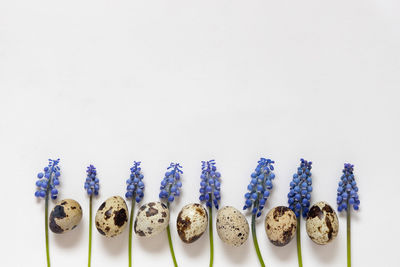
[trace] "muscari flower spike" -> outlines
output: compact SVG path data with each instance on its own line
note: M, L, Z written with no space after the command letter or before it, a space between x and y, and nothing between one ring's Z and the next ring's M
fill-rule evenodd
M37 188L35 192L35 196L38 197L45 198L45 214L44 212L45 220L45 237L46 253L47 267L50 267L50 259L49 240L49 236L48 232L49 227L48 218L48 205L49 203L48 199L49 193L52 199L56 199L58 195L58 191L55 187L59 185L60 169L58 165L60 159L53 160L49 159L49 163L47 167L44 168L44 172L38 173L37 178L36 184Z
M221 174L217 170L215 160L211 160L207 161L202 161L202 171L200 176L201 180L200 185L200 195L199 199L201 202L205 202L208 208L209 212L208 217L210 249L210 261L209 266L212 267L213 265L214 254L213 235L213 229L212 224L213 226L212 215L212 210L213 204L216 209L220 208L219 207L219 201L221 197L220 192L220 188L221 184L220 180Z
M99 193L99 180L97 177L97 172L96 168L92 165L89 165L86 170L87 174L84 185L84 189L85 189L90 198L89 207L89 240L88 261L88 266L90 267L91 265L91 258L92 228L92 199L93 195L97 196Z
M202 202L206 201L206 206L210 208L214 205L217 210L219 207L219 203L218 203L221 198L220 191L221 182L220 181L221 174L217 170L215 160L208 161L202 161L202 173L200 177L201 178L200 187L200 195L199 200Z
M182 167L179 163L171 163L167 170L163 179L161 182L159 197L161 199L167 199L169 203L174 201L175 197L179 197L180 193L180 188L182 187L182 183L180 180L180 176L183 172L182 169L181 171Z
M339 183L337 193L337 197L338 211L340 212L348 209L351 205L355 211L359 209L360 202L358 194L358 189L357 184L355 180L353 172L354 170L354 165L347 163L344 164L343 174Z
M97 172L95 167L93 165L89 165L87 168L87 177L85 181L84 187L87 192L88 195L90 196L94 194L96 196L98 195L99 191L99 179L95 176L97 176Z
M161 199L167 199L168 203L167 202L167 207L169 207L169 203L171 203L174 201L175 197L179 197L180 193L180 188L182 187L182 183L180 177L183 172L182 167L179 163L170 163L170 166L168 167L164 177L161 183L159 197ZM170 251L173 262L175 267L179 266L178 265L176 259L174 250L172 242L170 228L168 223L167 228L167 235L169 243Z
M51 196L52 199L56 199L58 195L58 190L55 188L60 184L59 180L60 174L60 168L58 165L60 159L55 159L57 160L48 159L49 163L47 167L44 168L44 172L40 172L37 176L38 180L37 179L36 184L37 188L35 192L35 196L38 197L44 198L46 197L46 193L49 188Z
M127 191L125 195L126 199L132 199L134 196L137 203L138 203L143 199L144 195L144 184L142 180L144 177L141 171L141 167L140 166L141 162L138 162L134 161L134 165L130 169L131 172L130 177L126 182L127 184Z
M251 209L253 214L257 214L257 217L261 216L262 211L269 196L271 190L273 186L272 181L275 177L275 175L273 172L274 168L273 165L275 162L269 159L260 158L254 172L251 175L251 181L247 188L249 192L245 193L245 204L243 208L244 210Z
M125 195L127 199L131 200L131 206L130 219L129 228L128 251L128 255L129 267L133 266L132 265L132 228L134 223L133 221L134 217L133 216L135 208L135 201L138 203L143 199L144 195L144 190L145 186L142 180L143 180L144 176L141 171L141 167L140 166L141 162L134 161L133 165L130 169L131 173L129 178L126 180L127 188L126 186L127 191Z
M297 218L301 213L303 217L306 217L309 210L312 188L312 181L311 174L312 162L307 161L301 158L301 163L297 171L298 172L293 175L293 179L290 184L290 191L288 195L288 200L289 208L295 212Z

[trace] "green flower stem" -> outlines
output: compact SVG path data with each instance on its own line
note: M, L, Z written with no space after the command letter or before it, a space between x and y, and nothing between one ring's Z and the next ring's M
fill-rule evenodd
M265 267L265 264L262 257L259 247L257 239L255 223L256 219L256 214L252 214L251 228L253 241L254 245L257 255L258 258L261 266L264 267Z
M301 244L301 242L300 237L301 239L300 230L300 221L301 217L299 216L297 219L297 229L296 233L297 243L297 249L298 261L299 267L301 267L303 266L302 261Z
M213 236L213 228L212 211L212 207L208 207L209 215L209 231L210 249L210 261L209 266L212 267L213 265L214 253Z
M92 266L91 265L91 256L92 238L92 195L90 195L89 208L89 239L88 256L88 267Z
M133 266L132 265L132 237L133 221L133 217L135 205L135 193L132 198L130 219L129 234L129 243L128 247L129 251L129 267Z
M47 184L45 200L45 232L46 252L47 262L47 266L50 267L50 261L49 242L49 234L48 227L49 229L48 217L49 219L48 212L49 199L50 187L51 183L52 185L53 175L53 169L51 169L49 177L49 180Z
M45 236L46 248L47 266L50 267L50 261L49 244L49 239L48 222L48 213L49 195L49 187L50 181L48 184L48 187L46 191L45 204Z
M351 267L351 223L350 210L351 208L348 204L347 213L346 211L347 215L347 266L350 267Z
M167 229L167 233L169 245L171 256L173 260L174 266L177 267L178 267L177 261L176 260L173 246L171 236L169 224L168 223ZM169 209L169 202L167 202L167 206Z

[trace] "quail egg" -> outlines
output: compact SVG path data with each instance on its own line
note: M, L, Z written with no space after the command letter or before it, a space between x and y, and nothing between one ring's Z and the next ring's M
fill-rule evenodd
M308 213L306 221L306 230L311 240L320 245L324 245L331 241L336 237L338 233L339 225L338 219L336 213L328 203L324 202L318 202L311 207Z
M287 207L283 206L279 206L270 210L267 215L265 219L265 228L268 238L271 242L273 244L277 246L284 246L288 244L292 239L296 233L297 225L296 215L292 210Z
M207 228L208 222L208 215L206 210L201 204L196 203L192 204L189 204L183 207L179 213L177 219L177 228L178 234L182 241L186 243L192 243L201 237Z
M60 234L73 229L78 225L82 218L82 210L80 205L77 201L70 199L66 199L59 201L56 205L52 210L49 217L49 227L51 231L55 233Z
M169 223L169 219L170 215L168 207L164 203L158 202L151 202L146 204L145 204L140 207L135 220L134 226L134 230L136 234L140 236L147 237L153 236L165 230Z
M100 206L96 214L95 221L96 227L99 233L107 237L113 237L118 235L123 232L123 231L127 225L128 217L128 209L126 203L122 197L118 196L114 196L109 198L104 202Z
M230 206L226 206L218 211L216 224L217 232L220 238L224 243L237 247L242 245L248 239L249 233L249 226L247 221L244 215L240 211L235 208Z

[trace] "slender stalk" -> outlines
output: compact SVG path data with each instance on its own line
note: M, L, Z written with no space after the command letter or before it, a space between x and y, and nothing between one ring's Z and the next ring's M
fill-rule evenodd
M171 236L169 224L168 223L167 229L167 233L169 245L171 256L173 260L174 266L177 267L178 265L176 260L173 246ZM167 202L167 206L169 209L169 202Z
M252 232L252 236L254 245L257 255L258 258L261 266L264 267L265 267L265 263L264 263L259 247L256 232L255 222L256 220L256 215L254 214L252 214L251 228Z
M346 211L347 215L347 266L350 267L351 267L351 223L350 210L351 208L348 204L347 213Z
M135 193L132 198L131 207L130 221L129 232L129 243L128 247L129 251L129 267L133 266L132 265L132 237L133 221L133 217L135 205Z
M300 221L301 217L299 216L297 219L297 229L296 233L297 243L297 249L298 261L299 267L301 267L303 266L302 261L301 243L300 226Z
M49 234L48 227L49 229L48 214L49 197L50 189L50 185L52 184L53 176L53 168L55 167L51 167L49 178L49 180L47 184L45 200L45 232L46 252L47 262L47 266L50 267L50 261L49 242Z
M91 265L91 256L92 238L92 195L90 195L89 208L89 239L88 256L88 267L92 266Z
M209 266L212 267L213 265L214 253L213 236L213 226L212 211L212 207L208 207L209 215L209 231L210 249L210 261Z
M46 248L47 266L50 267L50 261L49 244L49 239L48 222L48 213L49 195L49 185L46 192L45 203L45 236ZM49 183L50 185L50 182Z

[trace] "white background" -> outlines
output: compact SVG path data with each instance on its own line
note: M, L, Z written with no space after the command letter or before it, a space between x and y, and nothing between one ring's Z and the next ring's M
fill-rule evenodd
M125 181L134 160L142 160L146 186L144 202L157 199L162 176L170 161L179 161L184 167L182 199L173 203L171 227L179 266L207 266L209 254L208 233L191 246L183 244L176 233L175 218L182 205L197 201L201 160L216 159L222 178L222 206L231 205L240 209L249 179L259 157L269 157L277 161L275 186L264 213L274 206L286 204L290 181L301 156L313 162L313 202L324 200L335 206L336 190L344 161L353 163L360 190L361 210L352 217L353 266L398 266L399 211L397 198L400 182L398 165L399 153L400 19L399 1L207 1L116 1L2 0L0 4L0 152L2 199L0 250L2 266L45 266L44 217L44 202L34 199L36 174L47 164L47 159L61 157L62 172L59 198L73 198L80 202L85 212L78 229L63 235L50 234L52 266L85 266L87 261L88 199L83 189L86 165L93 164L97 167L101 184L101 196L94 201L95 210L108 196L125 194ZM346 266L345 219L341 214L339 236L330 244L322 247L311 242L302 226L303 258L304 266ZM127 231L110 241L93 230L93 266L127 266ZM133 238L134 266L172 266L165 233L151 239ZM240 248L228 248L215 234L215 266L259 266L251 239ZM268 266L297 266L296 245L294 241L282 248L275 247L267 240L263 226L263 216L257 227L261 251Z

